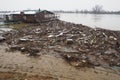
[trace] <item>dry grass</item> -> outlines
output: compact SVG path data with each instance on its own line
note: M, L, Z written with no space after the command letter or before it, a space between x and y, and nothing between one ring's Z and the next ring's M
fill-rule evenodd
M28 23L15 23L7 25L11 28L16 29L20 29L26 27L28 27L34 24Z

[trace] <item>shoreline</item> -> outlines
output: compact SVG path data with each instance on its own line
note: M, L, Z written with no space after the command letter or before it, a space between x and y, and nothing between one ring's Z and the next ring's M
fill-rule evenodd
M0 50L0 60L1 66L0 71L5 70L16 72L24 73L24 72L28 74L31 73L42 76L51 76L53 79L50 80L59 80L57 79L64 80L80 80L81 77L81 80L101 80L105 79L107 80L116 78L118 80L120 79L119 74L120 76L120 71L119 67L118 70L110 68L112 66L120 66L119 61L120 56L119 53L120 43L119 45L120 35L120 31L114 31L102 29L99 28L95 29L85 26L81 24L76 24L58 20L58 21L49 22L37 25L31 25L26 27L22 26L22 28L17 28L3 34L3 37L5 37L5 41L4 39L2 43L1 41ZM102 67L107 67L105 68ZM40 79L35 79L38 80Z

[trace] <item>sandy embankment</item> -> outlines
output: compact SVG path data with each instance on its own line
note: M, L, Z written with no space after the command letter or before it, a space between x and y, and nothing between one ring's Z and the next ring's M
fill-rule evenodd
M61 58L57 57L54 56L56 55L51 55L45 54L47 55L42 55L36 58L34 57L29 57L26 55L16 51L17 52L7 52L4 50L8 47L3 44L0 44L0 76L0 80L12 80L16 77L19 78L18 76L21 76L18 74L19 75L15 75L15 72L29 75L38 75L36 78L35 76L31 78L29 78L26 77L22 80L42 80L40 79L47 80L120 80L120 76L116 71L108 69L106 69L98 67L94 69L92 68L87 68L77 69L71 66L67 63ZM48 78L38 77L39 76L51 76ZM13 72L13 73L7 73L8 72ZM5 73L3 73L4 71ZM7 79L8 78L10 79Z

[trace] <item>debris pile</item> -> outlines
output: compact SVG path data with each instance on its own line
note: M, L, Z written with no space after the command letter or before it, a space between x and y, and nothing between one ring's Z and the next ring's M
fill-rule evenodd
M18 50L22 52L24 52L30 55L35 55L39 53L42 54L43 52L47 54L53 53L58 54L64 58L67 62L76 67L83 67L102 66L119 66L120 68L120 31L114 31L97 28L94 29L84 25L80 24L76 24L63 21L59 20L55 20L55 21L48 22L33 26L25 27L21 29L18 29L7 32L2 36L5 37L6 42L9 46L10 50L15 51L13 50Z
M0 42L1 42L5 41L5 37L0 36Z

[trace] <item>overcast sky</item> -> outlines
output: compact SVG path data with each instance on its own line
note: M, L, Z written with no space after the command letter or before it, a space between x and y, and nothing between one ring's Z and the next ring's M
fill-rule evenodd
M120 0L0 0L0 11L3 10L17 10L32 9L36 9L41 8L39 9L54 10L74 10L79 9L77 10L86 9L91 10L93 6L95 6L97 4L102 5L104 10L114 10L112 11L120 10Z

